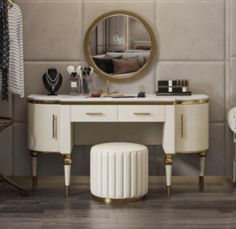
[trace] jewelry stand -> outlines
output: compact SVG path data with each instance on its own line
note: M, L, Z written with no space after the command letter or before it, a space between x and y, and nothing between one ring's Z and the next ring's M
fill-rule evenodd
M56 92L60 89L62 82L62 76L58 71L58 70L53 68L49 68L47 72L45 73L44 74L42 78L43 82L43 83L45 87L49 93L48 95L52 96L56 96L57 95Z
M6 176L4 175L0 172L0 181L2 184L7 183L16 188L21 191L21 195L26 195L27 193L25 189L24 189L13 181ZM0 117L0 131L1 131L7 127L12 124L12 123L11 119L5 118Z

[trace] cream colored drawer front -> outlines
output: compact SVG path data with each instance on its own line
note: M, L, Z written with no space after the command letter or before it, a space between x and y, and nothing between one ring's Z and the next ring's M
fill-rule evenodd
M165 106L161 105L122 105L118 106L118 118L119 122L164 122L165 120Z
M99 105L79 105L77 106L71 106L71 121L74 122L117 122L117 105L103 105L105 106Z

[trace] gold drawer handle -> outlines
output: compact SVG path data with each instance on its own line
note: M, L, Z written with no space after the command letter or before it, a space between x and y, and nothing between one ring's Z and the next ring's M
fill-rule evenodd
M92 115L96 116L103 115L103 113L101 112L87 112L86 115Z
M53 139L57 139L57 116L53 114L52 119L52 137Z
M143 116L151 115L151 113L147 112L135 112L134 115L138 115Z

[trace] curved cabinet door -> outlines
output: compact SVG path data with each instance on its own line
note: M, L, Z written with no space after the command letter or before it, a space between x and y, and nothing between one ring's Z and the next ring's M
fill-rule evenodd
M176 105L176 153L184 153L199 152L207 150L209 147L209 115L208 113L209 107L208 103L204 104L184 105Z
M59 135L60 130L59 123L59 118L60 111L59 113L60 105L34 104L28 104L28 149L33 151L50 152L59 152Z

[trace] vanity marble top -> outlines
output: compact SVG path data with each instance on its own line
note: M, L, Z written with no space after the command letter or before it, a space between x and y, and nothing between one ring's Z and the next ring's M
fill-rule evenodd
M102 103L129 103L152 102L175 103L179 101L187 101L197 101L202 100L206 101L210 98L206 95L202 94L194 94L190 96L157 96L154 94L149 94L144 98L139 98L135 97L131 98L122 98L102 97L104 98L98 97L99 98L85 96L77 95L58 95L56 96L42 95L33 94L28 96L28 100L29 102L34 101L39 101L53 103L67 103L72 102L70 103L76 102L85 103L89 102ZM134 94L130 95L129 93L129 96L134 96Z

